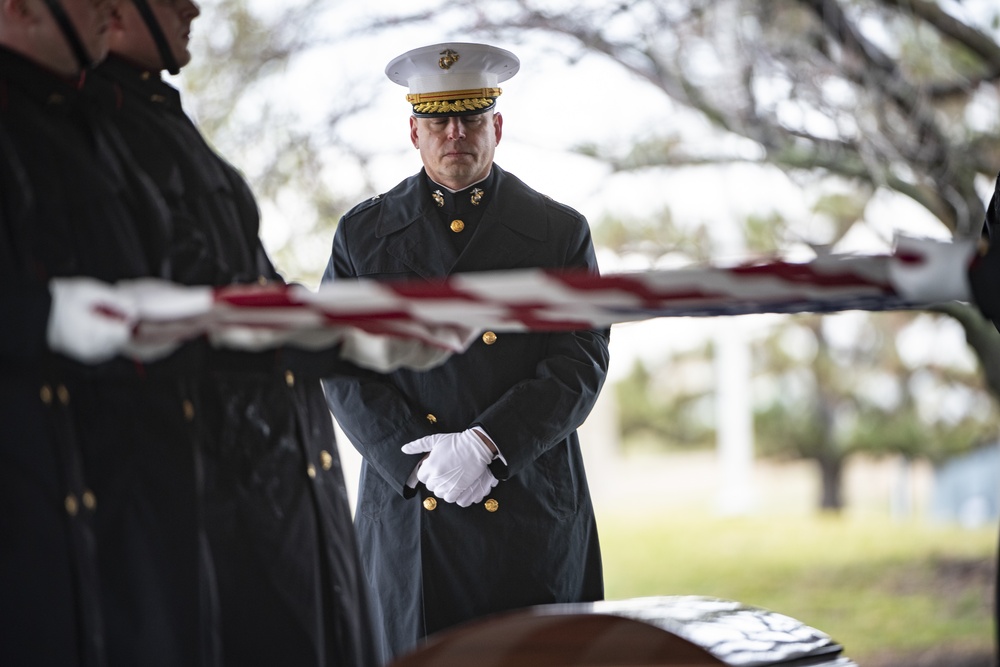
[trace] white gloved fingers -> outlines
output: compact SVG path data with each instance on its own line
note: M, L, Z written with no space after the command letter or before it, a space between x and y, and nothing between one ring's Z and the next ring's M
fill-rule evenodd
M461 506L466 507L481 502L496 485L498 482L488 469L477 479L475 483L466 490L455 502Z
M119 353L130 339L136 318L136 308L133 300L113 286L89 277L57 278L50 281L51 305L46 334L49 349L87 363L96 363L110 359Z
M434 329L434 338L438 340L441 344L453 352L463 352L469 348L473 342L479 339L482 332L480 328L470 328L457 325L449 325L439 327Z
M466 507L481 502L498 483L498 480L494 477L488 468L467 490L458 496L455 503L461 507Z
M416 454L430 452L433 444L425 438L421 438L421 439L404 444L401 448L401 451L406 454Z
M417 320L396 320L383 323L387 329L387 333L395 333L406 339L414 339L433 347L446 349L452 353L464 352L477 340L482 330L481 328L471 328L465 325L453 323L440 324L436 323L428 323Z
M467 476L463 476L463 469L457 468L449 474L447 479L441 480L437 485L438 491L434 493L444 501L450 503L455 503L461 495L468 490L467 481Z
M418 482L423 482L421 471L424 463L428 457L427 452L430 452L436 443L440 441L444 436L443 434L432 434L407 443L401 447L401 451L406 454L424 454L411 473L406 482L407 486L414 488ZM425 471L423 476L427 476Z
M424 482L425 486L434 493L437 497L446 502L453 503L464 489L457 488L463 481L463 472L461 468L456 468L451 470L443 472L434 478L430 478ZM418 469L418 479L420 477Z
M124 355L143 362L156 361L171 354L186 341L205 333L205 319L213 305L213 288L206 286L189 287L154 278L143 278L119 282L116 287L135 304L138 325L133 332L132 339L123 350Z
M326 327L318 324L312 327L300 329L296 328L288 330L283 345L292 346L307 350L328 350L340 342L343 337L343 329Z
M952 300L969 301L971 296L967 276L967 268L976 251L978 238L954 239L947 243L936 240L910 237L897 234L895 241L894 255L908 254L917 257L920 261L892 261L888 267L890 281L898 293L908 299L925 303L947 302Z
M129 295L137 305L139 318L150 320L177 320L205 315L211 310L214 301L213 290L208 286L186 286L155 278L144 278L126 281L117 284L123 293Z
M452 355L452 351L441 345L399 335L375 333L349 327L344 333L341 343L340 356L356 365L383 373L387 373L403 368L418 370L425 370L441 364Z
M398 355L394 354L389 338L383 335L372 334L359 329L349 329L344 332L340 345L340 357L364 368L383 373L387 373L399 368Z
M234 349L244 351L257 352L282 346L287 340L289 336L287 331L263 327L245 326L227 326L223 327L213 327L208 333L208 339L213 347Z
M447 434L432 434L404 444L401 448L402 452L408 454L416 454L430 452L435 445L444 439Z

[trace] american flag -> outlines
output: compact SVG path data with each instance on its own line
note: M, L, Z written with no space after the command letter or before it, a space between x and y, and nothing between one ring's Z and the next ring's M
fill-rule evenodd
M315 348L328 343L330 331L346 324L372 332L414 337L441 343L429 330L453 327L499 332L558 331L609 327L613 324L665 317L701 317L758 313L784 313L914 309L952 300L969 301L966 272L976 247L975 241L938 241L899 237L890 255L823 255L809 262L774 261L604 275L534 269L460 274L438 281L381 282L364 280L331 282L314 291L294 284L230 286L214 290L208 311L172 318L146 317L137 329L137 337L147 340L167 340L214 332L223 345L257 347L292 343ZM228 332L268 332L267 336L239 336Z

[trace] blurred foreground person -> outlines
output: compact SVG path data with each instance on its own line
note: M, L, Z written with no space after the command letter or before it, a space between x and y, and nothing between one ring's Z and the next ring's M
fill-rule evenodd
M205 659L202 631L211 624L210 606L203 597L206 571L199 526L195 457L197 397L188 384L176 379L187 360L176 357L153 367L113 357L127 345L136 304L107 283L142 277L171 278L167 240L172 234L169 216L153 186L130 161L117 133L80 95L81 74L106 54L109 24L116 2L88 0L5 0L0 7L0 407L0 665L198 665Z
M204 449L205 525L214 566L221 634L221 656L225 664L336 665L367 667L378 664L367 598L333 426L318 378L341 364L335 355L313 356L287 347L275 353L213 352L210 373L200 386L206 434ZM192 284L268 283L282 281L258 238L259 214L256 201L241 174L211 149L182 108L179 92L160 78L163 70L176 74L191 60L188 44L192 22L199 16L199 6L189 0L127 0L121 3L111 22L111 53L88 86L115 122L135 158L156 183L182 233L172 242L177 279ZM354 358L363 365L372 359Z
M363 457L356 522L366 574L374 590L384 645L393 657L411 648L424 636L482 615L537 604L601 600L603 596L602 566L596 524L577 432L597 399L608 367L608 332L583 330L565 333L484 334L466 352L423 374L404 370L378 375L361 369L324 380L330 407ZM324 280L382 279L435 279L467 272L530 268L598 270L588 225L581 214L538 193L492 161L502 134L502 116L494 110L499 84L514 75L520 65L514 54L488 45L452 43L414 49L393 60L385 70L391 81L410 87L410 141L419 151L424 168L389 191L357 206L340 219Z

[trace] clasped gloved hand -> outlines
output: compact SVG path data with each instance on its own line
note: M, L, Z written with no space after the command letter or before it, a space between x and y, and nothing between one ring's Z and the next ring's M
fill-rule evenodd
M491 471L487 468L472 484L468 489L460 494L454 503L462 507L466 507L483 501L492 489L497 486L498 480L493 475Z
M433 434L403 445L402 451L407 454L428 453L417 469L417 479L440 499L466 507L482 500L489 491L497 482L487 467L493 459L493 452L472 428L459 433Z
M47 326L47 343L51 350L85 363L97 363L106 361L121 353L130 340L133 327L138 317L137 305L129 295L123 293L114 286L89 277L54 278L48 283L52 301Z

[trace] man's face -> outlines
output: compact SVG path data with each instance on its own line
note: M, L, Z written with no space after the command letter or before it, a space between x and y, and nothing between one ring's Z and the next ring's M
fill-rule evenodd
M165 67L152 35L132 1L122 1L114 20L111 50L141 66L158 71ZM158 22L173 56L179 66L183 67L191 61L191 54L188 48L192 22L201 14L197 4L191 0L150 0L149 5L152 12Z
M411 139L414 146L419 149L424 166L431 179L440 184L452 189L458 190L481 180L489 174L496 148L502 136L502 115L488 111L481 114L466 116L448 116L429 118L410 117Z

